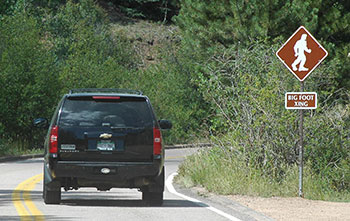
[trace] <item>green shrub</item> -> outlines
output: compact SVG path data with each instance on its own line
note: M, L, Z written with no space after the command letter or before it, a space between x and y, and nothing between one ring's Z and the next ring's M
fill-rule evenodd
M82 29L89 30L91 35L102 35L106 30L105 22L107 21L105 12L91 0L82 0L77 3L70 1L58 7L57 10L44 10L42 16L41 14L46 37L50 42L51 46L57 57L57 61L64 64L64 61L70 53L71 47L72 44L83 43L86 36L81 36L77 35Z
M61 89L60 94L67 93L69 89L73 88L96 87L113 87L111 88L123 87L123 82L128 79L129 74L135 71L137 59L129 42L122 36L112 36L109 29L107 16L103 9L98 6L93 0L82 0L80 1L69 1L65 4L60 5L56 10L52 10L43 15L43 22L44 34L47 44L55 54L56 61L59 67L59 77L61 84Z
M139 85L134 87L142 90L151 100L156 113L160 119L167 119L172 121L174 127L168 132L164 132L167 143L181 143L192 142L196 140L198 136L200 125L202 121L201 119L204 114L201 109L200 99L200 95L193 87L187 74L177 70L177 65L166 63L153 66L144 71L139 71L139 79L134 79L134 83L138 81Z
M306 125L306 132L308 139L306 142L306 149L305 156L306 160L310 162L310 167L314 174L319 174L323 181L323 185L332 190L344 191L349 190L350 186L350 139L349 135L350 131L349 116L350 118L350 106L347 101L347 105L339 104L336 100L334 105L325 105L321 107L323 111L311 117L307 118Z
M120 40L113 40L111 36L107 32L105 33L96 34L93 28L84 26L77 27L71 37L76 40L71 42L68 45L68 52L67 56L64 60L60 74L60 78L63 88L62 94L73 88L121 88L125 87L125 82L132 79L133 72L136 71L135 67L136 57L130 49L126 47L127 43Z
M206 115L205 108L205 103L198 89L192 80L192 72L193 64L179 53L179 44L162 42L163 45L159 48L154 50L157 57L155 62L149 63L146 67L140 68L136 73L131 73L127 76L128 80L124 82L124 87L142 90L150 99L157 115L159 119L168 119L172 121L174 127L169 131L164 131L163 135L167 143L177 143L196 142L201 131L201 126ZM172 35L168 38L172 39Z
M26 140L31 143L35 137L32 128L32 120L38 116L49 117L57 99L59 89L58 72L54 60L54 56L41 37L41 31L34 18L18 11L14 16L5 16L0 24L0 57L0 82L1 86L0 91L0 128L2 138Z

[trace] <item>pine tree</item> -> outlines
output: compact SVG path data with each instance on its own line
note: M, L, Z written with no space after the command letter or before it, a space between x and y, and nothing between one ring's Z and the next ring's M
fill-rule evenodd
M184 41L193 51L201 50L201 53L210 51L210 49L219 46L229 47L232 46L241 46L246 47L258 40L267 44L271 44L277 41L281 43L286 41L301 25L305 26L329 52L328 60L337 59L339 64L338 75L340 85L350 89L350 1L346 0L332 0L328 1L320 0L230 0L181 0L181 9L179 15L175 17L175 21L180 27Z
M344 44L350 42L349 33L350 35L350 2L345 0L341 1L303 0L266 0L262 1L256 0L182 0L180 14L175 19L180 27L184 35L191 40L205 47L214 45L218 43L225 45L240 43L245 45L253 39L272 40L279 37L286 39L302 24L319 39L331 42L342 41Z

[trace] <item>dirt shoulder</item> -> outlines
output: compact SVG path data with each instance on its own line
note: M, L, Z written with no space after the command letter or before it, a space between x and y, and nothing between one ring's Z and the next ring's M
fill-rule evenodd
M230 199L254 210L276 220L309 220L313 221L328 220L350 220L350 203L346 203L332 202L309 200L296 197L294 198L282 198L278 197L268 198L245 196L231 195L233 196L224 196Z
M226 198L234 204L238 203L243 206L251 209L256 212L274 220L281 221L350 221L350 202L334 202L314 200L310 200L297 197L291 197L287 198L277 197L268 198L248 196L238 195L217 195L208 191L202 187L192 187L191 190L198 195L215 199L214 195L220 198ZM265 220L264 217L252 216L257 220Z

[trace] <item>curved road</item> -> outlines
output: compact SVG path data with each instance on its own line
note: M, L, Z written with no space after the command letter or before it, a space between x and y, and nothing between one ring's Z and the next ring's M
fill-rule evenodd
M62 200L60 205L44 205L42 197L42 168L43 160L42 158L14 162L0 163L0 220L69 220L133 220L165 220L169 221L174 220L199 220L203 221L207 220L255 220L248 217L239 219L234 214L234 210L228 213L213 207L206 203L201 202L177 192L172 187L171 182L171 178L177 170L179 165L187 155L192 154L197 149L175 149L173 150L166 150L166 167L167 187L165 191L163 207L148 207L143 204L141 198L141 193L134 189L112 189L111 191L103 192L98 191L94 188L84 188L74 191L62 192Z

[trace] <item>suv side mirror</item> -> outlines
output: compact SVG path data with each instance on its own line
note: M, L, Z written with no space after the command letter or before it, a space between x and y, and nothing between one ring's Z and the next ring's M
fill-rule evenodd
M171 121L167 120L159 120L159 124L161 129L171 129L172 128L172 124Z
M39 128L48 128L49 124L48 125L48 120L45 118L38 118L34 120L33 123L34 127Z

